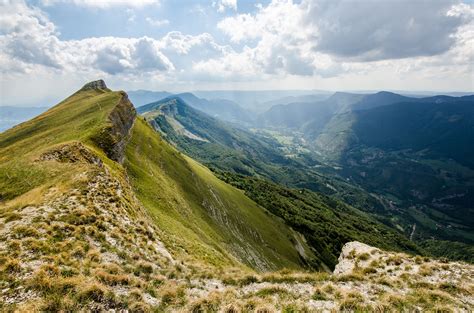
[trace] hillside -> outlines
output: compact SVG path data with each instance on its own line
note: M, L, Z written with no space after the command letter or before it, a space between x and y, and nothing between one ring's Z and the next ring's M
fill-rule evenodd
M373 310L377 308L430 309L456 308L470 311L473 307L473 265L445 262L380 250L358 243L344 243L354 236L362 240L375 240L374 244L390 249L384 239L396 234L354 209L321 196L305 196L306 191L289 190L257 179L242 184L239 177L226 176L227 184L198 162L182 154L169 144L143 118L138 117L125 92L109 90L102 80L90 83L45 113L0 134L0 310L25 312L90 311L171 312L265 311ZM325 217L327 230L335 226L342 228L319 241L324 232L312 234L303 228ZM301 224L296 209L303 203L314 219ZM320 242L328 246L334 234L341 239L330 249L318 249L312 242ZM262 196L261 190L272 188L273 200ZM335 256L342 247L342 253L338 260L323 257L328 252ZM285 219L285 212L294 217L292 225ZM328 273L328 266L336 266L335 274ZM353 218L352 225L337 225ZM383 236L374 237L379 230ZM281 204L273 206L268 201Z
M166 140L176 146L184 153L203 163L210 168L239 174L257 176L265 178L285 186L308 189L335 196L352 205L363 206L370 210L377 210L377 201L344 180L319 173L321 164L310 154L309 150L288 149L285 136L277 138L270 134L258 130L254 132L216 119L187 105L181 98L176 97L162 100L156 103L143 115Z
M285 188L271 183L263 177L279 183L285 182L296 187L297 182L303 184L305 178L315 185L327 188L328 182L335 183L327 178L323 178L307 170L308 166L301 161L285 158L276 147L278 143L243 130L232 127L210 117L190 107L181 99L177 97L172 99L166 99L155 105L153 110L143 114L144 118L167 140L189 155L200 160L212 168L220 178L245 191L248 196L274 214L282 218L289 226L303 234L316 256L315 262L334 269L340 249L345 242L353 240L360 240L386 248L415 252L422 252L418 248L401 235L378 222L369 216L343 203L310 191Z
M387 92L380 92L367 95L337 93L324 101L312 103L296 103L283 106L277 106L260 116L261 131L280 141L285 148L295 152L295 158L300 156L299 151L305 151L304 156L316 160L317 171L327 177L339 178L352 186L358 195L365 194L370 201L360 202L361 196L348 197L343 193L335 193L339 198L372 214L384 223L400 230L435 256L473 261L472 254L473 230L472 226L473 180L472 161L474 157L471 143L474 139L473 98L469 96L456 97L442 96L415 98ZM339 191L339 186L329 183Z
M44 308L60 308L69 302L92 309L106 299L110 308L118 308L135 303L133 291L135 287L143 291L163 281L152 277L178 271L179 266L175 259L193 264L204 271L209 268L239 268L243 271L288 268L301 269L306 264L300 253L310 258L312 253L298 235L239 191L215 178L209 170L178 152L161 139L158 134L141 119L135 117L135 110L124 92L111 92L102 81L88 83L80 90L43 114L0 135L1 252L3 303L44 303ZM22 292L14 291L13 286L22 286Z
M456 98L443 96L439 96L382 106L371 109L336 115L327 125L322 133L315 141L316 149L322 153L326 159L339 164L342 168L340 174L363 187L369 192L376 194L387 204L387 210L383 214L397 221L412 238L422 242L433 239L440 239L441 248L431 244L426 245L433 253L443 256L454 256L473 261L469 246L473 243L472 207L474 192L473 160L474 154L471 143L474 139L474 102L472 96ZM454 241L450 245L446 240ZM450 252L448 246L453 247Z

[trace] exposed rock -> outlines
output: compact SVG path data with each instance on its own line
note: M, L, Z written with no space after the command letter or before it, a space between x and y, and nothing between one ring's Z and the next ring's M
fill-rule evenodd
M123 152L126 145L129 139L129 133L136 116L136 111L125 92L121 92L121 98L108 117L109 123L99 134L92 138L97 145L104 150L107 156L111 159L121 163L124 157Z
M39 161L53 160L64 163L70 163L83 162L93 164L102 165L102 161L80 142L72 142L74 143L60 145L44 153L40 156Z
M358 242L354 241L355 242L349 242L344 245L338 260L339 261L335 268L333 273L336 275L346 275L351 274L355 266L355 262L354 258L356 254L359 255L365 253L370 254L372 251L379 250L363 243Z
M99 79L101 80L92 81L84 85L81 89L82 90L100 90L109 91L109 90L104 81L105 80Z

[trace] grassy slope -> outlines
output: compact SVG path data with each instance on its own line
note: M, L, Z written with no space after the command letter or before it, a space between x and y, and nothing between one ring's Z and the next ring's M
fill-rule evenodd
M107 125L107 116L122 96L121 92L108 92L96 90L88 90L74 94L46 112L33 119L19 125L0 134L0 201L9 200L41 186L46 187L61 182L66 182L71 177L74 166L65 163L51 164L39 164L33 161L50 147L61 143L73 141L80 141L92 148L98 153L103 155L100 149L96 149L91 138ZM108 164L113 166L113 161Z
M131 140L127 147L125 166L138 197L156 218L156 222L166 234L170 248L183 256L187 254L216 265L235 264L235 257L257 269L269 269L281 267L294 267L299 265L299 257L290 240L295 237L283 224L248 198L240 191L220 181L205 167L180 153L163 140L145 121L138 118L134 126Z
M193 161L182 156L159 137L145 122L138 120L133 129L133 135L126 151L127 160L125 165L139 198L155 217L164 234L183 255L190 254L196 259L218 265L238 264L238 260L257 269L272 269L284 267L296 268L300 266L299 256L290 240L294 235L280 222L237 190L218 180L205 168ZM79 91L43 114L31 120L0 134L0 205L12 208L12 204L22 206L35 202L39 203L50 187L65 189L74 185L73 176L83 170L80 164L53 162L34 162L42 153L61 143L80 141L99 155L117 177L125 178L122 166L106 157L103 151L95 145L92 139L108 125L107 116L122 97L123 93L97 90Z

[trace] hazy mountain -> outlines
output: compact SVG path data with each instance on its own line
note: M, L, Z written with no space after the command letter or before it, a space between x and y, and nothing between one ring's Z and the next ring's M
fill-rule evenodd
M292 103L305 103L309 102L311 103L324 100L328 98L332 94L328 93L327 94L321 93L323 94L316 94L297 96L288 96L268 101L262 103L260 104L264 107L272 107L276 105L284 105Z
M311 133L325 125L334 114L345 111L350 110L350 106L364 98L363 94L353 94L337 92L325 100L312 102L292 103L284 105L276 105L258 116L257 124L264 127L269 126L297 128Z
M215 99L209 100L196 97L193 93L181 93L174 95L181 98L188 104L195 108L208 114L216 118L227 121L234 122L240 122L249 123L251 120L250 114L242 108L236 103L230 100L222 99Z
M214 100L201 99L190 93L183 93L165 97L164 100L176 97L178 97L186 101L191 106L216 118L236 123L243 123L247 124L251 122L250 114L248 113L237 104L229 100L218 99ZM161 104L163 99L158 100L139 107L137 109L140 114L152 110Z
M137 90L133 91L128 91L127 93L131 101L134 105L135 107L139 107L149 103L157 101L172 95L172 93L164 91L156 91L140 90Z
M258 90L254 91L248 90L244 91L238 90L232 90L228 91L192 91L196 96L212 100L213 99L227 99L239 104L243 108L254 113L261 113L267 110L273 106L272 101L288 97L292 97L309 96L317 94L327 95L328 93L323 91L307 90Z
M346 178L386 201L389 216L413 225L412 238L424 239L431 238L459 241L468 245L474 243L474 231L472 203L474 203L474 150L474 96L459 97L438 96L418 99L409 98L408 101L334 115L314 141L314 149L324 159L342 166L340 172ZM437 246L431 244L430 248Z
M333 199L314 192L288 189L258 178L250 179L248 175L266 177L281 183L296 185L306 180L315 182L320 179L300 161L286 158L277 148L279 144L274 141L226 124L192 108L180 97L172 97L163 100L154 110L143 114L146 120L171 143L175 144L183 152L201 161L219 173L219 177L239 188L244 189L249 197L276 215L283 218L292 228L300 231L305 235L317 258L316 262L331 267L335 265L339 250L346 238L361 240L388 247L414 251L417 248L400 235L373 219L366 216L359 211ZM355 231L355 227L364 228L364 239ZM375 234L383 231L385 238L393 238L389 241ZM317 181L324 187L324 181ZM266 190L265 197L260 193ZM301 201L305 203L303 210ZM334 217L334 211L339 213ZM394 240L397 244L393 245Z
M0 132L10 128L33 117L34 117L43 112L47 110L47 107L27 107L5 106L0 106Z

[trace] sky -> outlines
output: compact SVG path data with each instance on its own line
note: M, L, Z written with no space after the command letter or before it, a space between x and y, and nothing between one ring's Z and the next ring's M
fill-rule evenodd
M0 0L0 105L45 105L67 96L91 80L104 79L112 89L133 90L137 89L178 91L201 90L242 90L305 89L332 90L474 91L474 1L426 0L294 0L210 0L206 1L174 0Z

